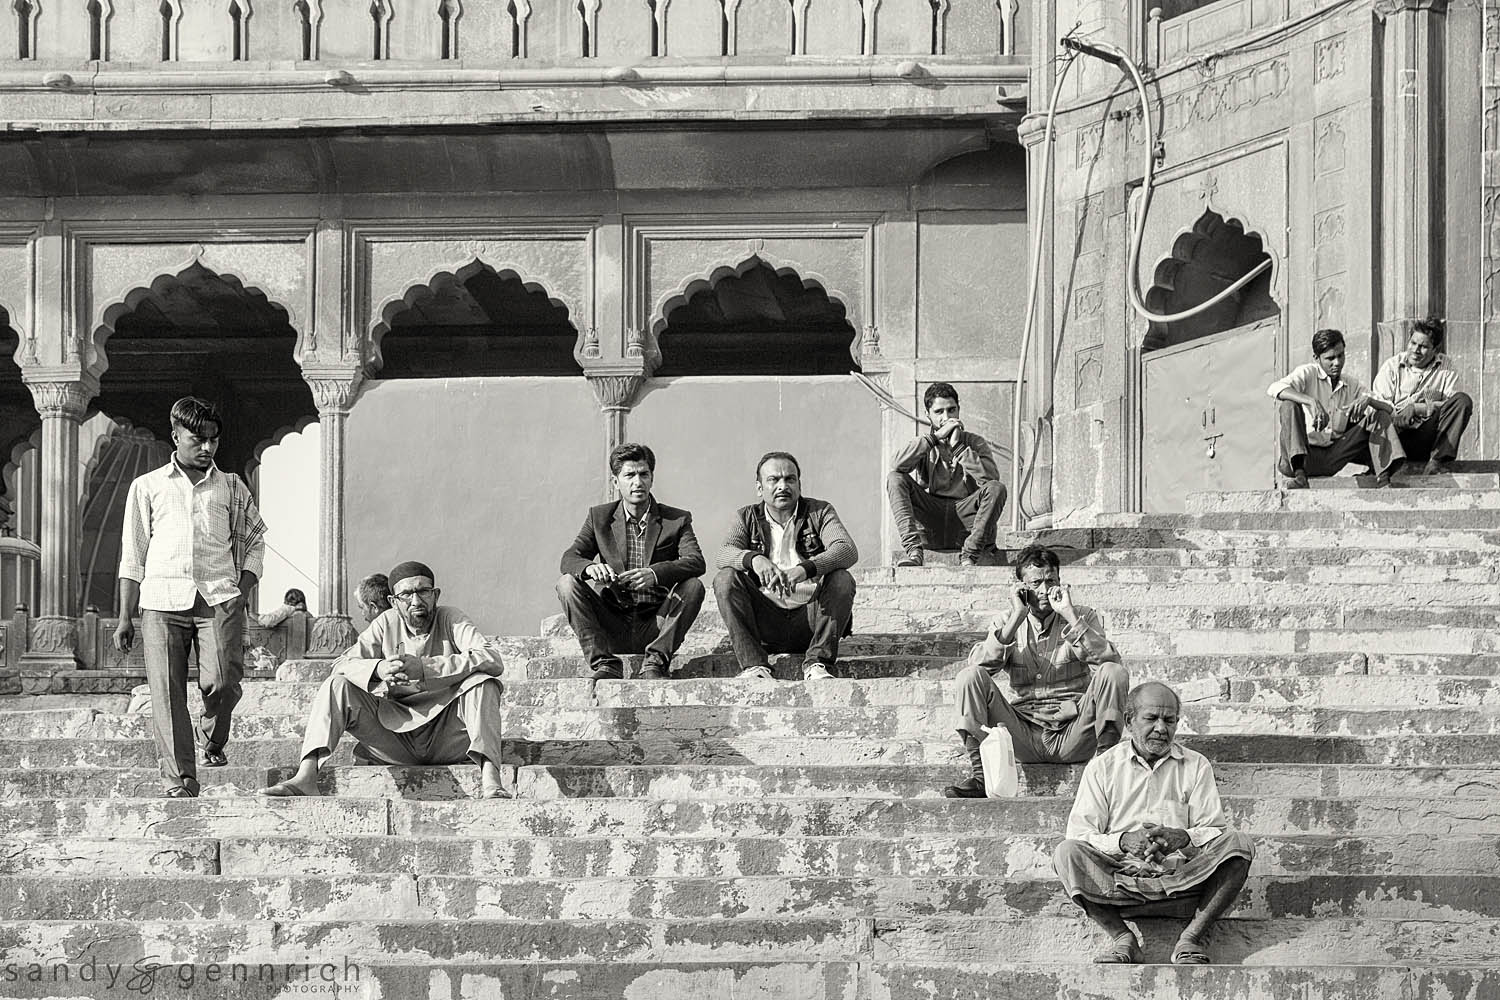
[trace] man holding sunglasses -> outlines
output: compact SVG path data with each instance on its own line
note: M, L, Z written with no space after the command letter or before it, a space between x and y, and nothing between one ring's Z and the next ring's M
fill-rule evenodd
M986 727L1004 725L1011 735L1017 760L1023 763L1074 763L1084 761L1120 741L1130 678L1094 609L1074 605L1068 588L1061 583L1058 556L1043 546L1029 546L1016 555L1015 572L1020 584L1012 591L1012 606L1005 618L995 620L984 641L975 646L957 680L958 730L970 765L968 778L943 790L948 798L981 798L986 795L979 748ZM1001 672L1007 674L1011 696L1008 700L999 687Z
M500 707L502 660L497 650L459 609L439 604L433 571L421 562L403 562L389 573L392 607L374 620L351 648L336 663L314 699L309 713L298 771L290 778L264 790L263 794L274 798L318 795L318 772L346 730L361 741L355 752L356 761L397 765L442 765L472 761L481 767L481 797L506 798L499 767L501 732Z

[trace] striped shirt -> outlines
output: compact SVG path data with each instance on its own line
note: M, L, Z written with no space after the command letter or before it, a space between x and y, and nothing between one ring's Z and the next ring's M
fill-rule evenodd
M631 518L624 503L620 503L618 516L623 520L626 539L626 570L650 568L652 553L646 550L646 535L649 524L653 516L659 517L654 500L648 500L646 508L638 519ZM657 606L667 597L668 589L655 584L653 572L653 584L643 589L622 590L622 599L635 606Z
M974 646L969 661L981 665L993 664L1007 671L1014 697L1009 700L1016 713L1045 729L1062 729L1071 721L1046 718L1054 707L1065 701L1077 702L1089 686L1093 668L1105 662L1120 662L1119 654L1105 634L1101 618L1096 610L1076 605L1077 625L1069 627L1055 611L1043 623L1028 614L1018 628L1013 643L1003 643L997 635L1003 624L994 622L984 641Z
M136 478L130 486L124 519L119 577L140 582L142 609L159 611L182 611L192 608L199 593L209 605L217 605L241 594L238 585L242 570L260 577L263 571L265 526L243 481L212 466L198 483L192 483L173 458L167 465Z

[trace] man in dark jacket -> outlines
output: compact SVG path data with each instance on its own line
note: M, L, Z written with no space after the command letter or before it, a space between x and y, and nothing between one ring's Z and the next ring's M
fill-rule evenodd
M592 507L577 537L562 555L557 595L593 671L593 680L623 678L620 652L645 652L641 679L666 679L671 658L696 619L706 594L700 579L706 566L687 511L659 504L651 494L656 460L650 447L628 442L611 451L610 466L620 501Z
M762 457L756 469L757 490L763 502L738 509L717 559L720 570L714 581L716 598L744 678L772 679L767 651L805 653L803 680L829 679L829 667L836 662L839 639L849 631L856 584L848 570L858 559L857 549L831 503L801 496L799 463L791 454L773 451Z

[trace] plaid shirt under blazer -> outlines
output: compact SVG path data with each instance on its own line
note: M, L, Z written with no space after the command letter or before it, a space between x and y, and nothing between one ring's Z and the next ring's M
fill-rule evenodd
M706 564L694 532L691 512L655 502L653 497L650 506L643 547L649 555L649 567L655 574L658 586L668 589L685 580L699 577L705 572ZM628 542L623 533L627 530L624 518L617 516L623 500L592 507L578 535L562 555L560 568L563 573L582 578L589 564L596 562L607 564L617 573L625 573Z

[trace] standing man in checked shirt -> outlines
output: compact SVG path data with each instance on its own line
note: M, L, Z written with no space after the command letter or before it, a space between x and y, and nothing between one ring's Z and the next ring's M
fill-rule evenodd
M213 462L223 424L216 407L200 399L188 396L174 403L170 416L174 452L168 465L136 478L130 487L124 521L119 582L120 616L114 640L121 652L131 650L135 637L134 618L140 613L155 742L168 798L196 797L198 793L194 737L188 712L186 683L190 656L196 648L204 711L199 727L205 767L224 767L233 709L241 697L246 600L263 569L265 528L246 484L236 475L223 473Z
M623 678L620 652L645 652L641 679L667 679L670 661L697 617L707 592L699 579L706 567L689 512L658 503L652 494L656 459L649 446L628 442L611 451L609 465L620 501L592 507L578 535L562 555L556 594L588 660L594 681Z

